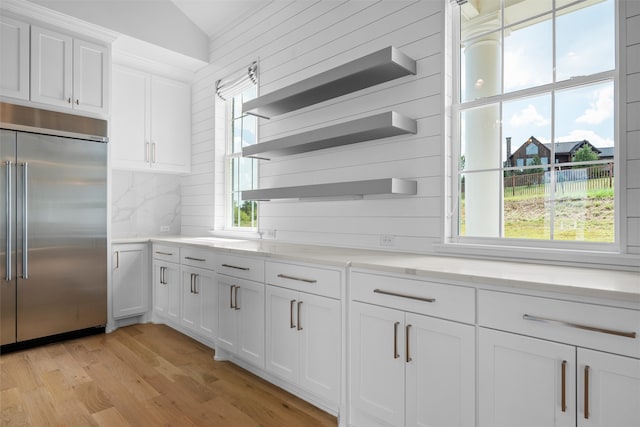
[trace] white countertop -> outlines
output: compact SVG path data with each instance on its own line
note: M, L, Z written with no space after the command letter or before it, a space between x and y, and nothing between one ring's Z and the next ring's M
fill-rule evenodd
M211 248L240 255L250 255L282 260L323 264L333 266L358 268L372 270L382 273L407 274L425 278L437 278L449 280L460 280L471 283L514 288L566 293L581 296L600 298L608 298L640 304L640 272L585 268L486 260L355 249L284 243L267 240L245 240L207 237L203 238L179 237L139 238L113 239L112 243L130 243L151 241L164 244L185 245Z

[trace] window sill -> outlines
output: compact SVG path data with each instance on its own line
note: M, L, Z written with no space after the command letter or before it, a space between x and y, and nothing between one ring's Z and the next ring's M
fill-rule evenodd
M523 263L542 264L604 269L632 271L640 271L640 255L626 254L610 251L561 249L545 247L540 248L485 244L481 243L443 243L433 245L435 252L441 255L518 262Z
M234 238L253 239L261 239L260 235L256 229L247 230L233 229L225 229L221 230L209 230L209 234L214 237L230 238Z

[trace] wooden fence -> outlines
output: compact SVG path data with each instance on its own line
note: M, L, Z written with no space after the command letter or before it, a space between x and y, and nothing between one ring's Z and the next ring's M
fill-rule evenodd
M613 163L608 163L582 168L558 170L527 174L505 176L503 180L504 184L504 196L537 195L550 194L552 181L550 173L555 173L556 192L566 193L570 193L609 188L613 188L614 170Z

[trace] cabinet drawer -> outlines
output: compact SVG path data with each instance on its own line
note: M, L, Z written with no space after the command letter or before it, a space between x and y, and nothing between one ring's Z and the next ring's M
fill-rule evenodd
M478 321L480 326L507 331L604 351L636 357L640 357L640 311L539 297L492 291L480 290L478 298Z
M351 276L351 291L352 299L355 300L421 314L468 323L475 323L475 289L461 286L443 284L420 280L358 272L353 272Z
M341 275L339 271L307 266L274 262L265 262L265 282L269 284L329 297L339 299L341 291Z
M182 247L180 250L180 261L182 265L192 266L211 270L215 270L216 263L215 262L215 253L211 250L201 249L189 247Z
M173 246L164 245L158 244L153 244L153 248L152 257L155 259L178 263L180 262L180 248Z
M239 278L260 282L264 282L264 260L224 254L217 254L215 259L216 265L216 270L218 273Z

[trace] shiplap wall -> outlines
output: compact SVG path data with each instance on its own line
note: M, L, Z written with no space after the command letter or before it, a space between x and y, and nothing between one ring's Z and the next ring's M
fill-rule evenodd
M418 61L417 76L409 76L268 120L260 119L259 138L264 141L392 109L418 120L418 133L292 156L260 164L260 187L272 187L392 177L418 180L418 195L406 198L315 202L269 202L260 204L260 231L276 230L277 240L380 249L380 235L394 235L394 246L385 249L419 252L432 252L431 243L441 243L446 224L443 205L446 198L445 140L450 136L444 130L450 121L444 106L452 95L443 88L450 73L443 61L450 61L450 52L444 51L446 0L322 1L276 1L255 10L244 22L211 43L211 65L198 72L193 88L193 126L192 175L183 179L182 234L201 235L211 230L223 228L224 199L223 194L224 168L221 151L216 152L214 140L225 137L221 121L225 113L213 96L214 81L260 59L260 92L265 94L392 44ZM627 157L627 185L622 189L627 213L626 232L627 252L640 254L640 54L640 0L627 0L626 5L625 39L626 77L626 126L620 131Z
M418 121L418 135L402 136L298 155L260 163L260 187L272 187L393 177L418 180L418 195L404 198L305 202L261 202L260 207L260 230L276 230L277 240L359 247L380 248L380 235L394 235L394 250L424 251L441 240L442 182L442 42L443 1L364 1L272 2L253 14L243 23L212 43L211 66L199 73L194 88L194 116L193 175L183 181L183 234L198 234L213 227L222 228L224 167L211 142L213 137L224 137L219 127L215 133L215 116L223 113L212 97L213 81L259 58L260 92L267 93L390 45L395 46L417 61L417 75L405 77L268 120L259 119L259 139L266 140L289 135L389 110L395 110ZM208 186L208 176L217 184Z
M627 221L628 253L640 254L640 0L628 0L626 4L626 38L626 68L626 98L627 174L626 207L628 216Z

